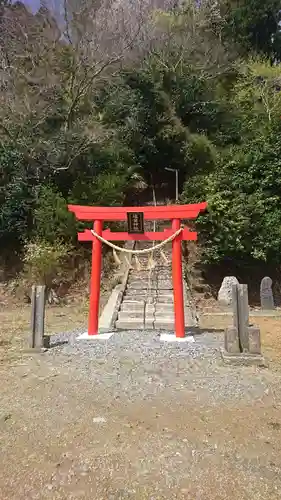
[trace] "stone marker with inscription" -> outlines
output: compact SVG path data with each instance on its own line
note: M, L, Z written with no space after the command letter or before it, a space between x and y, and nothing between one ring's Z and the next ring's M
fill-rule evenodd
M275 308L273 295L272 288L272 279L269 277L264 277L261 282L260 288L260 292L261 308L264 310L274 310Z
M225 363L229 364L266 366L261 351L260 332L259 328L249 324L248 285L239 285L233 285L232 290L233 325L225 330L225 345L222 351L222 356Z

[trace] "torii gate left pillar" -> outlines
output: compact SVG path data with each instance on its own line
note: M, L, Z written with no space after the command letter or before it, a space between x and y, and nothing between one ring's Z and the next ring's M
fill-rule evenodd
M131 240L148 241L161 241L165 240L174 234L181 226L181 221L188 219L196 219L200 212L206 210L207 202L197 204L150 207L152 206L138 207L92 207L73 205L68 206L69 211L73 212L78 220L91 221L93 222L94 231L108 241L127 241ZM192 231L185 227L181 233L172 241L172 271L174 302L175 330L176 338L183 338L185 334L184 297L183 291L182 258L181 241L186 240L193 241L197 241L197 233ZM90 230L86 230L78 234L78 241L92 241L92 266L90 290L90 300L88 330L88 335L93 336L98 334L100 296L101 269L102 263L102 242L92 234ZM130 234L126 232L112 232L109 230L103 230L103 221L123 221L127 220L127 212L142 212L144 215L144 220L172 220L172 227L161 232L146 232L143 234Z

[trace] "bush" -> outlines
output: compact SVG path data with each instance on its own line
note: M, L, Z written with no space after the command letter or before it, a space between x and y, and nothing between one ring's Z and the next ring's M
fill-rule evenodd
M235 148L221 157L218 167L214 173L196 178L197 183L192 190L190 181L186 183L182 197L185 202L196 202L205 199L208 203L208 212L198 219L197 227L204 246L204 257L206 263L222 262L227 259L231 259L237 262L255 260L277 265L281 264L281 213L280 209L281 199L280 190L281 180L281 163L280 132L277 128L268 134L251 141L243 149Z
M28 242L25 246L24 260L24 270L28 279L38 285L45 285L51 289L54 278L61 274L64 264L68 258L71 250L71 246L58 242L54 244L41 240L37 240L32 242Z
M66 242L75 241L76 237L76 224L73 215L68 211L67 202L60 192L50 185L41 186L39 193L34 214L34 236L40 240L54 244L57 240Z
M31 227L31 216L34 205L33 179L28 177L28 169L26 163L22 154L17 151L15 145L6 144L8 145L0 145L0 241L1 253L4 254L11 251L18 251L24 240L29 236Z

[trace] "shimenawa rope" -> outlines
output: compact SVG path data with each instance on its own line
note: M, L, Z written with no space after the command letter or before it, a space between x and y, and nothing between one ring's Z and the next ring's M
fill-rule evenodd
M172 235L165 240L149 249L133 250L120 247L103 238L102 236L98 234L93 230L91 228L91 232L98 240L107 245L113 249L119 252L122 252L132 254L144 254L152 252L161 248L167 244L168 243L172 241L183 231L183 227L179 229Z

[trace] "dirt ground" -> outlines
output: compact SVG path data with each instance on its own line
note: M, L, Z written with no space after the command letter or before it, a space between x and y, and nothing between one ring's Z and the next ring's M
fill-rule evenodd
M21 351L26 345L29 330L30 320L30 306L24 305L20 307L14 305L11 307L5 307L0 310L0 362L4 361L8 362L21 356ZM75 330L84 327L87 323L88 305L88 301L84 300L67 305L49 307L47 310L45 326L46 334L52 335L61 331L71 329ZM250 317L250 321L260 327L264 355L270 361L271 369L281 371L281 317L277 318L263 317ZM200 321L200 327L207 330L214 331L224 330L231 322L230 316L212 316L211 310L207 315L202 315Z
M264 353L270 364L269 369L259 370L253 368L225 369L219 366L214 369L224 379L235 377L239 381L260 380L266 389L254 397L247 395L214 403L198 384L198 391L185 386L179 390L169 386L146 398L136 397L130 400L106 389L106 385L87 383L87 374L93 373L103 365L110 378L110 368L102 358L93 359L80 371L80 358L61 352L49 357L43 354L31 355L24 352L28 334L30 308L26 306L0 309L0 374L1 390L0 429L1 441L0 500L25 500L38 499L69 500L73 499L100 500L134 499L139 500L177 499L196 500L277 500L281 497L281 318L256 318L252 321L260 326ZM86 325L87 303L48 308L46 326L48 333L81 329ZM201 328L217 335L229 324L230 318L210 315L201 319ZM198 363L193 377L200 368ZM169 361L165 369L169 371Z

